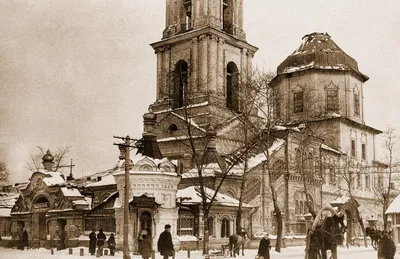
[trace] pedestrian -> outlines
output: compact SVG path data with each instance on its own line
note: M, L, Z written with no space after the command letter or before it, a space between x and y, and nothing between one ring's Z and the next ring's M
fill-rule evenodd
M171 230L171 225L167 224L166 226L165 224L165 230L160 234L157 245L158 246L158 250L163 257L163 259L168 259L169 256L173 256L174 253L174 249L172 241L172 236L170 232Z
M110 250L110 255L113 256L115 255L115 246L116 248L115 238L113 233L112 232L107 242L109 250Z
M394 243L389 234L390 233L384 232L383 236L379 243L378 254L378 259L393 259L396 252L396 247Z
M95 255L96 246L97 240L96 234L94 228L91 233L89 235L89 252L91 255Z
M269 240L269 235L267 232L262 239L260 241L257 256L258 254L258 258L263 259L268 259L270 258L269 251L271 249L270 238Z
M147 259L151 257L151 242L150 237L149 239L147 235L142 235L141 242L139 242L139 251L142 256L143 259Z
M25 228L22 235L22 249L23 251L26 246L27 250L29 248L28 245L28 234Z
M103 229L101 228L100 227L99 232L97 235L97 243L98 251L101 257L103 254L103 247L106 239L106 235L103 233Z

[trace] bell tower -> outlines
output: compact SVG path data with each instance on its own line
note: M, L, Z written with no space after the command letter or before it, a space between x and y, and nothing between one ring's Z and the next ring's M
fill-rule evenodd
M228 118L232 116L232 112L240 112L240 101L238 95L240 85L239 81L247 77L250 73L253 56L258 49L247 43L243 27L243 0L166 0L166 22L161 41L151 44L157 56L157 87L156 100L150 107L151 111L161 115L172 110L178 112L184 109L190 109L191 116L198 125L212 125L222 118Z

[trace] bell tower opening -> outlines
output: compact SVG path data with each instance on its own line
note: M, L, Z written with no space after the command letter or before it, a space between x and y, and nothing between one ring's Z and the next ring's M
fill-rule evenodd
M173 73L173 90L172 92L173 108L180 108L184 106L187 93L188 73L188 65L186 61L182 60L181 60L176 63L175 69Z
M232 0L223 0L223 31L230 34L233 34L233 5Z
M190 0L183 0L181 12L180 17L181 15L181 32L184 32L190 30L192 27L192 1Z
M227 66L227 69L226 74L227 72L226 81L226 105L230 110L238 112L239 108L239 96L238 92L239 84L239 74L238 69L235 63L233 62L229 62Z

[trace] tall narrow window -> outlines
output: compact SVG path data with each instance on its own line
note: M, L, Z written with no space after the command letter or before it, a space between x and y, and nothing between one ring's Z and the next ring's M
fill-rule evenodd
M226 90L226 104L228 108L234 111L239 111L239 95L238 91L239 91L238 86L239 82L238 80L239 78L238 69L235 63L233 62L229 62L227 66Z
M223 31L227 32L225 33L233 34L233 1L231 0L224 0L223 3Z
M353 96L354 100L354 115L356 116L360 116L360 101L359 94L357 90L354 90Z
M173 108L179 108L184 106L185 102L185 98L187 98L188 70L188 65L185 61L181 60L176 64L174 74L174 85L172 93L173 104Z
M298 173L301 172L302 164L301 166L302 162L301 164L302 160L301 162L302 157L301 159L301 154L300 150L296 149L295 154L295 169Z
M351 140L351 155L354 159L356 156L356 142L355 140Z
M294 107L294 113L299 113L303 112L303 108L304 102L303 97L303 93L302 91L300 92L295 92L294 95L294 101L293 99Z
M191 29L191 21L192 1L190 0L183 0L183 8L181 16L183 17L181 24L181 31L184 32L190 29Z
M227 218L223 218L221 224L221 237L229 237L230 235L230 227L229 220Z
M362 188L361 174L359 171L357 174L357 188L360 189Z
M362 146L362 159L365 160L366 160L366 144L362 144L361 148Z
M327 112L337 112L339 111L338 96L338 90L336 89L328 89L326 92L326 97L327 103L326 101L327 107L326 106Z

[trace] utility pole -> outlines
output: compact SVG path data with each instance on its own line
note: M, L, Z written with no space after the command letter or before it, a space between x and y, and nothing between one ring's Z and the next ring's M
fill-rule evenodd
M131 166L130 161L130 150L131 146L132 140L128 135L126 137L122 137L114 136L114 138L120 139L124 140L124 143L117 143L119 144L113 143L119 147L120 153L119 159L125 159L125 177L124 198L124 218L123 241L123 259L130 259L129 248L128 236L129 226L129 190L130 186L129 175L129 171Z

